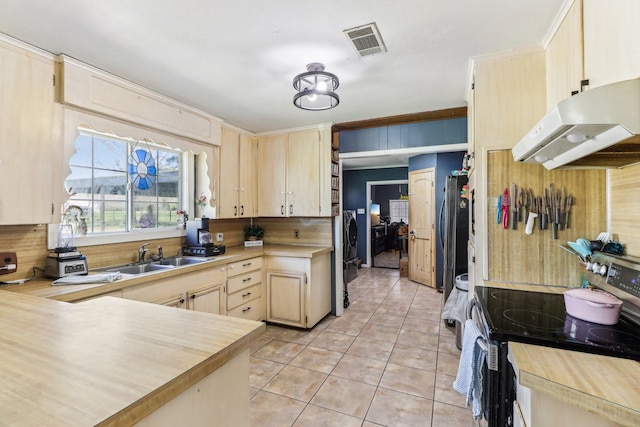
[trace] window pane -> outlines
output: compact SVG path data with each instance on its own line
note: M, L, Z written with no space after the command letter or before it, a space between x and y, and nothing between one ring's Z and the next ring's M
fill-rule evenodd
M178 201L176 200L172 202L167 200L161 200L157 213L157 217L158 227L175 227L177 223L177 217Z
M119 200L123 200L126 198L127 186L127 176L126 172L121 172L96 169L94 171L95 174L93 188L94 197L97 199Z
M156 214L157 210L154 203L134 203L134 228L155 228L157 224L157 218Z
M92 166L92 137L87 135L79 135L76 139L74 143L76 152L71 158L69 164L72 165L90 167Z
M127 143L119 141L110 140L106 140L95 137L94 140L94 168L106 169L116 171L126 171L127 165Z
M89 199L91 198L92 188L92 170L91 168L71 166L71 173L65 181L65 187L68 193L72 195L75 195L80 198Z
M90 229L94 232L119 232L126 231L126 202L113 201L106 197L102 200L95 200L93 214L93 218L90 224L88 223Z

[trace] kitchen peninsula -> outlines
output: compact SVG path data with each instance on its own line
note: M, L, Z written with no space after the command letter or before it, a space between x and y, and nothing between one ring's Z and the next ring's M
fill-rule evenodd
M0 320L3 326L0 336L0 354L3 364L0 380L3 385L3 394L0 400L0 419L3 424L15 426L47 425L52 426L175 425L248 426L249 382L249 343L266 329L264 323L109 297L100 298L74 304L11 292L2 292L0 303Z

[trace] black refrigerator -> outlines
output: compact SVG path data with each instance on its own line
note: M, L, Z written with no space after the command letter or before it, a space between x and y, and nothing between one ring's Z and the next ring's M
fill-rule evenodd
M441 247L443 251L443 283L444 301L446 301L454 285L458 275L466 273L468 268L467 251L467 246L469 235L469 213L470 205L468 197L468 178L465 174L456 176L447 176L442 204L440 211L439 227L440 231Z

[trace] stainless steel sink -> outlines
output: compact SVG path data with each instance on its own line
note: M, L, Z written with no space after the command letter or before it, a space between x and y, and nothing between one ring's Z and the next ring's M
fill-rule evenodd
M93 271L114 272L118 272L125 274L137 275L162 271L176 267L191 265L207 261L207 258L177 256L175 257L169 257L162 260L149 262L141 264L129 264L117 266L113 266L96 269Z
M147 264L140 264L109 268L104 270L108 272L119 272L123 274L132 274L134 275L147 273L169 269L173 267L172 265L161 265L153 263L149 263Z
M154 265L167 266L175 266L173 267L188 265L197 264L208 260L204 258L181 256L166 258L161 261L157 261Z

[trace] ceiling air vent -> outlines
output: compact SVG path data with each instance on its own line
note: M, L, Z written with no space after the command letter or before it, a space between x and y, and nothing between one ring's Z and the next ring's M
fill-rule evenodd
M386 47L375 23L371 23L369 24L349 29L343 31L349 39L358 53L361 57L383 53L387 51Z

